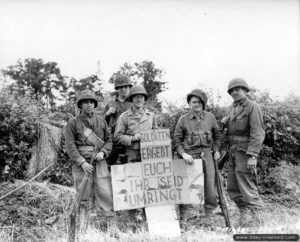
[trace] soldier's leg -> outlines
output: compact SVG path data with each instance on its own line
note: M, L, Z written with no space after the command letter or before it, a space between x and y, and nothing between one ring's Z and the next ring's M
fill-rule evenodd
M204 208L207 213L211 215L212 211L217 207L217 199L215 185L215 169L212 154L210 150L204 152L203 162L204 178L204 198L205 196Z
M249 158L249 156L248 156L243 152L238 151L236 154L237 161L238 161L236 165L236 176L238 183L240 192L241 192L243 199L243 201L248 209L260 209L264 207L263 201L262 201L258 192L257 185L257 172L255 168L251 173L247 168L247 162Z
M95 193L96 199L100 206L103 208L105 216L109 217L110 216L115 216L115 212L113 210L113 196L111 179L106 162L107 161L99 161L101 162L97 162L96 166L95 177Z
M227 185L227 191L230 198L232 200L235 202L238 208L244 208L246 205L243 200L243 197L239 187L238 182L236 175L236 162L238 162L236 159L236 152L231 152L231 154L230 158L228 162L228 166Z

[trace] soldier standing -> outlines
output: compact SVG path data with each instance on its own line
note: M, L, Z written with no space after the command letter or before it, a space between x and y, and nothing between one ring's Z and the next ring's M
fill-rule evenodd
M187 95L187 101L191 110L186 114L182 115L179 119L175 129L174 138L175 143L174 144L179 155L185 160L188 165L194 165L194 159L203 159L204 179L204 191L205 203L204 201L205 216L204 225L212 225L212 215L213 211L217 206L217 201L215 187L215 171L213 158L218 160L220 157L220 133L215 116L211 113L204 110L207 102L207 98L206 93L199 89L196 89ZM180 215L181 227L184 231L186 228L187 216L187 212L189 205L179 205Z
M84 90L79 96L77 102L77 107L80 109L80 113L69 121L65 133L65 137L66 151L73 165L72 170L74 182L77 192L85 174L89 173L93 173L91 178L88 181L81 203L79 207L80 214L83 215L85 221L87 221L88 215L88 205L91 194L94 193L96 200L103 209L107 220L108 230L116 232L117 230L115 213L113 210L113 200L111 179L108 170L107 165L105 160L108 156L112 148L112 143L111 136L107 124L103 118L94 114L94 111L98 104L95 94L89 90ZM95 154L96 165L94 166L89 162Z
M265 135L263 124L263 114L256 102L249 100L246 95L249 91L249 86L242 78L235 78L229 82L228 88L228 92L234 100L230 110L229 116L224 120L227 125L227 133L230 145L229 148L229 158L227 184L227 188L229 196L236 204L240 211L240 221L242 225L245 225L250 218L250 212L254 212L263 207L263 203L258 193L257 184L257 158L262 147Z
M114 136L115 141L125 146L127 159L127 163L136 162L141 162L140 147L140 143L141 137L140 132L150 130L157 128L156 120L154 114L148 110L144 107L145 103L148 98L148 95L144 87L140 85L135 85L137 86L132 87L129 93L128 97L128 101L133 103L133 106L128 110L123 113L119 118L116 125ZM139 224L144 220L143 215L142 209L134 209L128 211L131 218L135 220Z
M115 90L117 90L118 94L115 98L106 105L103 112L105 119L111 131L112 136L113 136L115 128L116 122L120 115L132 106L132 103L127 101L126 99L132 86L132 84L129 77L126 75L119 74L116 79L115 82ZM115 142L113 142L113 146L112 151L108 157L106 162L110 165L113 165L117 163L118 158L120 154L125 154L125 147Z

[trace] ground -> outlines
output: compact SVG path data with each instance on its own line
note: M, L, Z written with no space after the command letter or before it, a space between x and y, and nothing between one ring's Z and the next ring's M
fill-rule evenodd
M48 242L52 241L61 242L67 241L68 219L68 213L75 191L70 188L51 184L35 182L29 185L0 201L0 213L1 217L0 232L0 241L43 241ZM201 206L196 206L189 210L189 231L185 233L179 238L170 239L162 238L156 238L149 236L145 227L137 233L131 235L127 233L130 228L135 227L133 223L128 222L128 214L124 211L118 213L118 225L122 233L119 241L233 241L233 234L239 233L262 234L278 233L289 234L300 234L300 220L299 215L300 203L296 201L290 202L287 195L273 195L269 196L263 196L266 206L265 210L259 213L257 221L248 228L240 228L238 222L238 211L234 204L227 199L232 224L234 228L230 233L225 227L223 216L215 215L214 219L215 225L212 229L202 227L203 213ZM117 239L110 237L106 230L105 220L101 209L92 209L87 233L81 237L81 241L117 241ZM1 184L0 196L2 196L14 188L25 183L22 181L18 181L14 184L6 183ZM286 198L287 202L283 202Z

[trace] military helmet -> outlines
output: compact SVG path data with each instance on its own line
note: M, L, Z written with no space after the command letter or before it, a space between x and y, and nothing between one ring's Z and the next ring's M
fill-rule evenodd
M243 88L248 92L250 91L250 89L248 85L245 80L244 80L240 78L235 78L231 80L228 85L228 93L230 94L232 88L238 87L242 87Z
M121 74L119 74L116 76L115 83L115 89L116 91L119 87L128 86L132 87L132 84L130 79L129 76Z
M90 90L85 90L81 92L78 97L77 103L77 107L80 108L80 105L83 100L91 99L92 100L95 102L95 109L98 105L98 102L96 96L94 92Z
M207 97L206 93L200 89L195 89L191 91L187 96L187 100L188 104L190 100L193 96L200 98L200 99L203 104L203 109L207 103L208 98Z
M134 86L130 89L129 94L127 98L128 101L131 102L132 102L132 99L134 95L143 95L145 98L145 102L148 98L148 95L145 89L142 85L136 85Z

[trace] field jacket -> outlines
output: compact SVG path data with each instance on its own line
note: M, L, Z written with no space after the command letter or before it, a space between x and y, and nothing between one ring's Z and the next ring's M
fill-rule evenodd
M215 151L219 151L221 142L220 139L221 134L215 117L212 113L205 111L201 112L200 118L197 118L194 113L190 111L186 114L182 115L179 119L176 126L174 134L174 144L177 151L180 156L185 153L192 155L201 153L203 149L212 149Z
M106 157L108 156L112 149L112 144L111 135L109 131L108 126L106 122L103 118L99 116L94 114L90 117L89 117L82 113L79 114L79 115L71 119L68 123L65 132L65 143L66 151L71 161L76 165L81 165L82 162L86 161L86 159L90 158L90 153L85 152L85 149L80 149L83 147L91 147L93 148L93 144L89 143L85 137L83 132L84 126L93 130L98 137L103 140L105 144L103 146L98 152L103 151ZM89 150L91 151L94 149Z
M245 152L250 156L255 156L257 157L262 147L265 135L264 127L263 122L263 115L261 110L256 102L249 100L247 97L239 103L233 103L230 109L229 115L228 128L227 132L231 146L233 146L238 150ZM236 111L237 105L240 105L237 112Z
M121 114L130 108L131 108L132 104L131 102L126 101L122 102L117 98L115 98L115 99L111 101L106 105L104 109L103 114L108 125L111 130L112 135L114 132L117 121L117 120ZM114 107L116 110L116 112L111 114L107 116L106 114L110 107Z
M140 142L138 141L133 142L132 139L135 134L140 132L141 131L146 131L151 130L155 128L157 128L157 124L156 119L153 113L146 109L145 108L141 115L135 115L131 107L130 109L124 112L119 118L116 125L114 136L114 141L117 143L125 146L127 150L129 149L136 150L140 150Z

